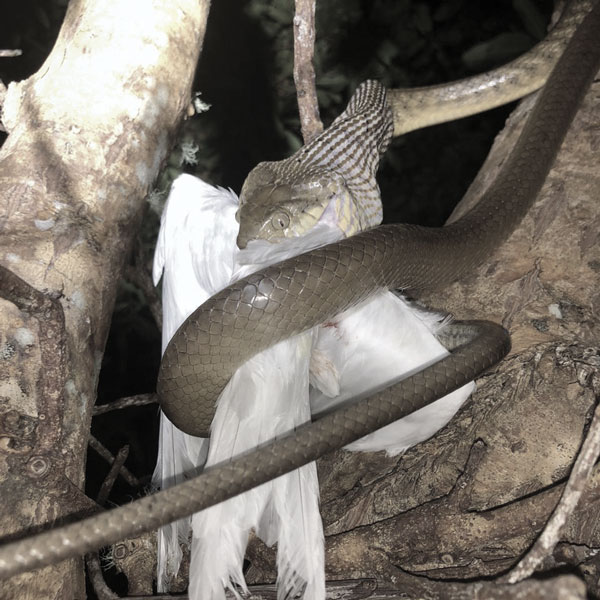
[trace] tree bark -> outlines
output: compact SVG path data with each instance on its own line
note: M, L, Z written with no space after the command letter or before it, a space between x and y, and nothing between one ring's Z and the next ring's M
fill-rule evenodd
M468 583L456 582L449 583L425 582L415 578L415 587L409 587L405 584L400 591L394 584L387 585L374 579L350 580L335 581L327 583L325 600L397 600L409 598L437 598L441 597L445 600L524 600L584 600L586 596L585 586L583 582L573 575L561 575L541 582L529 580L516 585L498 585L493 582ZM250 595L244 600L277 600L276 585L263 585L261 586L250 586ZM229 591L226 597L230 600L234 600L235 596ZM151 600L147 597L139 600ZM174 595L170 600L175 600Z
M90 0L72 0L54 49L40 70L27 80L10 85L4 104L3 121L10 134L0 151L0 229L0 498L0 533L6 541L78 517L95 507L83 493L85 455L97 380L120 273L144 208L144 199L170 147L177 126L189 107L192 81L205 30L209 1L179 0L168 3L149 0L114 0L109 6ZM78 559L0 582L0 598L85 598L82 562Z
M375 577L411 597L446 598L457 584L446 581L496 577L509 569L535 540L554 508L589 423L600 387L599 296L600 251L598 241L600 226L597 205L600 189L597 161L600 133L597 125L599 84L595 84L587 95L536 204L511 238L473 275L437 294L420 298L427 306L448 311L459 319L484 318L502 323L511 332L513 348L506 360L478 381L478 390L446 428L430 440L393 459L380 454L337 453L319 460L323 516L326 535L326 567L328 580ZM561 542L543 566L547 571L560 566L581 569L590 592L598 595L598 563L600 500L600 474L598 470L562 534ZM452 218L461 214L479 198L512 147L533 101L529 98L513 113L480 173ZM275 580L273 552L254 540L249 549L252 566L248 576L249 584Z

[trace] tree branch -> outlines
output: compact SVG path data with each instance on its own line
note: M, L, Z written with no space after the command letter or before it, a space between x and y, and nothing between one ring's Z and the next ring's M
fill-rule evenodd
M107 585L102 574L102 570L100 565L99 552L95 551L87 554L85 558L91 581L99 600L114 600L120 598ZM114 459L110 469L102 484L98 495L97 502L100 506L105 506L118 474L124 467L124 463L128 456L129 450L129 446L124 446L119 451Z
M575 462L559 503L538 539L529 551L511 571L506 578L507 582L513 584L530 577L543 560L549 556L559 541L560 537L568 518L576 509L582 494L591 479L593 468L597 461L600 454L600 406L597 406L594 415L588 434L583 443L579 454Z
M294 26L294 80L297 92L298 105L303 139L306 144L323 131L323 125L320 119L318 103L315 85L315 74L313 64L315 36L315 0L295 0L296 11L293 22Z
M94 449L100 456L113 465L117 462L117 458L96 438L92 435L90 435L89 442L90 447ZM121 464L118 474L120 474L129 485L134 488L139 488L141 484L138 478L133 475L122 463L118 463Z
M113 0L110 10L93 0L70 2L54 49L38 72L29 78L9 85L2 107L2 122L10 134L0 150L0 260L5 301L0 301L2 384L0 468L0 535L17 537L82 511L85 458L96 387L118 283L145 207L145 199L165 158L177 127L190 103L192 81L205 30L209 0L175 0L166 4ZM84 598L83 561L78 559L2 582L4 596L35 598L61 597Z
M147 393L145 394L140 394L133 396L124 397L109 403L94 406L93 412L93 416L101 415L115 410L119 410L125 408L148 405L148 404L157 403L157 395L154 393Z

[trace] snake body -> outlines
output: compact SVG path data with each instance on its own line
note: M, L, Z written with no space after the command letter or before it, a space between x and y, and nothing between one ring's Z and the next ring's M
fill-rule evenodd
M573 37L553 71L532 112L510 159L477 207L452 225L437 230L405 225L382 226L284 262L243 279L210 299L182 325L165 354L158 385L165 411L189 431L205 433L215 399L234 366L249 353L324 321L383 287L434 288L453 281L482 262L516 227L537 195L580 102L600 64L600 5L596 3ZM215 467L184 483L116 509L28 538L9 543L0 548L0 578L56 562L149 530L212 505L267 481L347 444L453 391L499 360L509 349L507 334L498 325L482 322L457 325L459 345L468 337L473 341L457 347L448 357L393 387L332 413L258 449ZM343 142L346 133L340 129L333 137ZM373 117L383 123L380 112Z
M176 426L192 435L208 437L218 395L239 366L257 352L330 319L384 289L432 289L446 285L468 273L494 251L523 218L542 185L565 132L556 125L554 112L559 106L563 123L570 123L579 101L574 102L571 82L561 87L562 97L544 114L534 115L497 180L477 206L462 219L446 227L434 229L401 224L378 227L289 260L248 277L218 293L189 316L171 340L163 355L157 389L163 411ZM350 235L379 221L379 192L375 176L380 154L387 148L394 128L391 108L384 86L369 80L359 87L345 111L318 137L284 161L261 163L250 173L242 189L238 243L243 247L252 237L286 236L292 220L285 205L300 207L316 219L331 204ZM358 214L358 223L344 218L348 214ZM540 122L551 124L540 128Z

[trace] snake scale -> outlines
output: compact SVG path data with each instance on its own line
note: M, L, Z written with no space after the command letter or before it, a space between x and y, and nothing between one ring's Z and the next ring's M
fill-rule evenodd
M471 271L502 243L526 213L540 189L581 100L600 64L600 5L596 2L573 36L551 74L508 161L477 207L450 226L434 229L403 225L384 225L276 265L240 281L210 299L182 325L165 354L158 387L166 413L190 432L205 432L216 396L233 368L247 354L319 323L384 287L419 289L440 287ZM500 326L485 322L456 324L455 348L448 357L394 386L306 425L289 434L225 464L215 466L187 482L126 505L59 528L6 544L0 548L0 577L4 578L65 559L152 529L212 505L258 485L343 446L427 404L456 389L502 358L510 348L507 334ZM384 146L389 124L383 113L390 109L375 85L363 107L353 113L381 130L374 137L377 154ZM333 123L339 130L325 134L338 145L346 137L342 118ZM321 170L316 193L330 190ZM396 133L396 103L392 97ZM325 153L320 169L328 164Z

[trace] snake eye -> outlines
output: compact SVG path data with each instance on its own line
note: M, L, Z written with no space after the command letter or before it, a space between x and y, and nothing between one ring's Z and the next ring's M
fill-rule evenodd
M289 226L290 220L289 216L286 212L280 211L272 215L271 221L272 227L276 230L283 230Z

